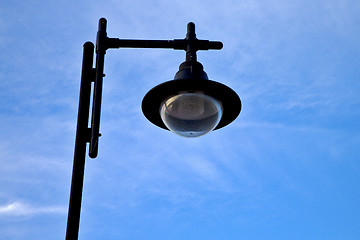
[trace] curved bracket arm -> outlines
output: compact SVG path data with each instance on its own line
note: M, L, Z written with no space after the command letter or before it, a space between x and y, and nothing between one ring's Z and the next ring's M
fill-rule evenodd
M200 40L196 38L195 29L195 24L191 22L187 24L187 34L185 39L163 40L136 40L128 39L108 38L106 30L107 21L104 17L99 20L99 27L97 35L96 50L96 74L94 86L93 105L92 113L90 145L89 156L92 158L96 158L98 151L98 140L100 135L99 131L100 121L101 101L102 91L102 85L104 74L104 60L107 49L122 48L165 48L179 50L186 50L186 61L197 61L196 52L199 50L220 50L223 46L222 42L218 41Z

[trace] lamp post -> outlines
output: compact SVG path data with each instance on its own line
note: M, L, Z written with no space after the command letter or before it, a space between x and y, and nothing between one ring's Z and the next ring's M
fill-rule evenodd
M107 23L106 18L100 18L96 44L96 59L95 68L93 68L94 44L88 41L84 45L77 125L71 186L66 235L66 240L74 240L78 239L84 172L86 153L86 146L89 142L89 155L92 159L97 157L98 151L102 89L102 83L104 75L104 58L107 50L117 48L166 48L186 51L186 61L181 64L173 80L160 84L149 91L145 96L142 102L142 110L146 118L155 125L185 137L197 137L225 126L234 121L241 111L241 101L237 94L230 88L220 83L208 79L207 75L203 70L203 66L197 60L196 52L199 50L222 49L222 43L216 41L200 40L196 38L194 23L188 23L186 39L164 40L136 40L109 38L106 31ZM88 128L91 88L93 82L93 100L91 118L91 126Z

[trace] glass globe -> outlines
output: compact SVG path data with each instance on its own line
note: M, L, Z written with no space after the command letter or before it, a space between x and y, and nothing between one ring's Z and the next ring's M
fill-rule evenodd
M160 113L162 120L169 130L181 136L188 137L196 137L201 136L213 130L219 122L222 116L222 108L221 103L217 100L200 92L196 92L194 93L182 93L178 95L170 97L161 104Z

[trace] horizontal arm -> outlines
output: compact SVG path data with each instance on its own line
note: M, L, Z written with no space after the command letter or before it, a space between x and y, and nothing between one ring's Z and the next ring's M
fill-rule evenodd
M186 39L164 40L136 40L126 39L110 38L106 38L106 45L107 49L112 48L168 48L178 50L187 50L188 40ZM218 50L222 49L223 45L221 42L217 41L200 40L196 39L195 42L195 46L197 50Z

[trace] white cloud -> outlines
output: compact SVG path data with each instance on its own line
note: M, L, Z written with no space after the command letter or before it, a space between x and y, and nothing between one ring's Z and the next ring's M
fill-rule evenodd
M57 206L34 206L27 204L19 202L15 202L8 204L4 205L0 205L0 216L7 216L20 217L37 215L42 214L64 214L66 213L66 209L65 207Z
M199 156L197 156L193 157L185 158L184 160L187 166L191 170L197 175L201 176L204 179L211 181L218 179L220 174L216 166L209 161Z

